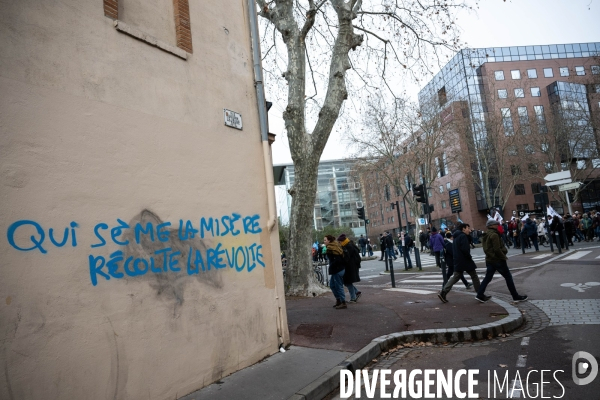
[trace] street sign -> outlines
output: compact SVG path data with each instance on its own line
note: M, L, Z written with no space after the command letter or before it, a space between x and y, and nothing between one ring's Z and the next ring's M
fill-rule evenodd
M454 189L449 191L450 204L452 213L456 213L462 211L462 207L460 198L459 189Z
M570 178L566 178L568 179L563 179L555 181L551 181L546 183L546 186L554 186L558 185L567 184L572 182L572 179Z
M582 184L581 182L571 182L573 183L566 184L559 186L559 191L563 191L572 190L579 188Z
M225 125L236 129L242 130L243 125L242 124L242 118L241 114L238 113L227 109L223 109L224 115L224 119Z
M427 225L427 219L425 218L420 218L418 219L419 225L423 226L426 225Z
M570 179L571 175L570 171L563 171L555 173L549 174L544 177L544 180L549 181L556 181L564 179Z

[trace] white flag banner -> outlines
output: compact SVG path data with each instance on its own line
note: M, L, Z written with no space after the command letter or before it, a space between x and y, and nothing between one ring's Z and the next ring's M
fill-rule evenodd
M529 213L528 213L524 215L522 219L522 221L527 221L525 220L529 219Z
M557 216L560 218L560 216L551 206L547 206L547 215L552 217Z
M501 224L503 223L503 219L497 210L494 216L494 220L498 221L500 225Z

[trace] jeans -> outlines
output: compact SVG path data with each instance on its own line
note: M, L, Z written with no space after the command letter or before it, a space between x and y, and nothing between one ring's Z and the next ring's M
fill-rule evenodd
M356 287L352 284L348 284L346 285L345 285L349 292L351 300L356 300L356 295L358 291Z
M362 257L365 257L366 253L366 246L361 246L361 253Z
M436 263L436 265L441 268L441 259L440 257L441 251L436 251L434 252Z
M529 237L533 243L534 246L536 251L539 251L538 239L538 235L534 235Z
M452 276L443 287L442 291L445 295L452 289L453 285L459 281L463 276L463 272L454 272ZM476 291L480 291L480 282L477 274L475 270L466 271L471 277L474 286Z
M335 274L332 274L330 278L330 287L335 298L340 301L345 303L345 294L344 289L343 278L345 271L345 269Z
M407 269L413 268L412 267L412 262L410 256L410 249L406 248L404 248L404 257L406 260Z
M397 248L398 246L399 255L402 256L403 256L403 249L402 245L398 245Z
M519 296L517 291L513 280L512 275L509 270L506 260L503 260L498 262L492 263L487 263L486 266L487 269L486 274L479 288L476 287L478 297L483 297L488 284L492 281L495 272L498 271L504 278L506 282L507 287L511 294L514 300Z
M394 248L392 247L390 248L386 248L385 252L386 252L388 258L392 258L395 259L397 258L394 252Z

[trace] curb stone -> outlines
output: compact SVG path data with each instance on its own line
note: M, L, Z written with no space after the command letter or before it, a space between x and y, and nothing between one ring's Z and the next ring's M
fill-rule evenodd
M505 301L494 297L490 300L503 307L508 312L508 316L497 321L482 325L461 328L431 329L400 332L384 335L376 338L356 353L345 360L335 367L328 371L320 377L291 396L287 400L319 400L339 387L339 372L344 369L352 371L362 368L383 352L400 344L413 342L415 341L436 343L461 342L473 340L481 340L511 332L520 327L524 321L524 317L519 309Z

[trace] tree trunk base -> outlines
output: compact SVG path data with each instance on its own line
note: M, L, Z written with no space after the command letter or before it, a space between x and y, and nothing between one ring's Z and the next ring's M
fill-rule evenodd
M286 296L307 297L313 297L318 296L325 293L330 292L329 288L318 283L310 282L307 288L296 287L294 288L289 288L286 292Z

